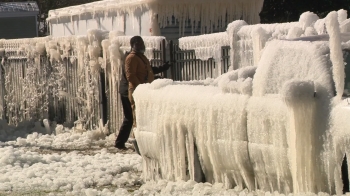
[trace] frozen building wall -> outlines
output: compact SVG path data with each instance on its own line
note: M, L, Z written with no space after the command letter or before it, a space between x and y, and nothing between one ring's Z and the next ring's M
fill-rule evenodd
M182 0L178 1L168 0L105 0L81 5L63 8L55 10L50 10L48 19L51 35L56 36L81 35L88 29L97 29L110 31L115 30L121 31L128 35L161 35L159 29L175 23L178 25L177 31L179 35L183 34L188 27L193 34L199 28L201 33L209 33L219 29L225 28L228 22L241 18L252 24L258 23L260 20L259 14L262 8L263 0L248 0L244 1L232 0L223 0L215 1L204 0L186 1Z

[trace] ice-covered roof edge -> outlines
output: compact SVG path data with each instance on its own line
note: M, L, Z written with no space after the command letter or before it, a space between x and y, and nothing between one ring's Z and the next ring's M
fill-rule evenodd
M85 13L90 13L95 17L97 13L107 17L110 13L121 15L126 13L132 15L138 10L149 10L153 13L150 15L157 15L158 22L161 27L165 27L170 19L170 21L173 15L179 22L180 26L185 24L188 19L191 19L193 27L197 25L200 20L202 27L207 27L206 32L211 32L210 29L214 26L221 27L227 25L224 23L241 18L249 23L253 24L261 22L259 14L262 9L264 0L247 0L243 1L227 0L218 0L214 1L210 0L195 0L189 1L181 0L177 1L171 0L106 0L96 2L63 8L49 11L49 15L47 19L48 22L56 22L63 17L68 17L79 16ZM227 21L224 20L227 16Z

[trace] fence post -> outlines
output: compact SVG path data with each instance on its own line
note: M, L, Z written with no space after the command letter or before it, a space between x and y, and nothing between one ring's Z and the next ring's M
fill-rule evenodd
M0 103L2 108L0 109L2 110L1 117L3 119L7 119L6 114L6 110L5 101L4 99L6 91L5 90L5 79L4 74L5 76L4 70L2 65L0 68L0 79L1 85L0 89L1 99L0 98L1 103ZM6 57L2 57L1 62L5 60L4 59L2 59Z
M105 78L105 74L101 69L100 74L100 93L100 113L103 124L104 125L106 125L107 121L108 107L106 91L106 83Z
M173 66L176 66L176 63L174 59L174 45L172 40L170 40L169 44L169 48L170 62L173 63L175 63L171 66L170 71L172 81L173 80L175 79L174 75L174 71L175 67Z

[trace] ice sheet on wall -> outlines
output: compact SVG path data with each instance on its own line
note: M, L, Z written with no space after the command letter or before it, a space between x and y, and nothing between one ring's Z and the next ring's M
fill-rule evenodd
M168 25L168 23L172 23L172 16L179 22L180 32L183 32L185 25L190 25L194 28L198 27L199 22L201 25L201 33L210 33L216 28L221 28L227 25L226 24L225 20L232 21L241 18L251 24L255 24L260 22L259 14L263 5L263 0L247 0L243 1L239 0L216 0L218 1L204 0L187 1L181 0L141 0L105 0L76 6L68 7L49 11L49 16L47 21L53 23L57 23L59 18L73 18L73 16L81 16L85 14L92 14L92 17L108 17L111 15L123 16L125 14L129 14L132 18L136 17L132 25L138 25L139 19L139 13L145 11L150 10L151 12L149 21L153 21L157 18L160 27L164 27ZM187 24L189 19L191 20L191 24ZM154 17L155 13L159 17Z

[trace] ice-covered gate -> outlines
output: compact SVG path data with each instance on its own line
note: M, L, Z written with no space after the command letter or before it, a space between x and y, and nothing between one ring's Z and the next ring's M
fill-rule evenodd
M201 60L197 58L194 49L182 50L179 48L179 44L177 44L172 41L169 42L170 54L170 59L175 61L175 65L171 68L171 77L173 80L180 81L199 80L203 80L207 78L215 78L219 76L219 73L226 73L230 65L230 46L221 46L221 56L220 60L222 65L218 65L212 57L207 60Z

